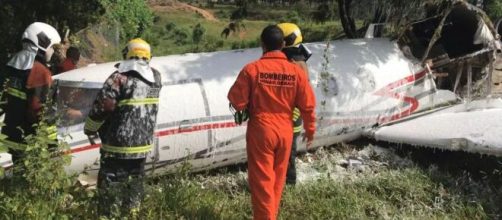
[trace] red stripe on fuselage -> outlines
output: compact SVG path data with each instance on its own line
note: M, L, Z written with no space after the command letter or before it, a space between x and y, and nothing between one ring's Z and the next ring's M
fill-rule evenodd
M237 125L233 122L226 122L222 123L208 124L201 125L197 125L190 127L182 129L173 129L162 131L156 132L156 136L160 137L161 136L173 135L183 133L187 133L204 130L214 129L235 127Z
M197 125L183 129L178 128L161 131L156 132L155 135L158 137L173 135L183 133L187 133L205 130L214 129L227 128L236 127L237 125L233 122L224 122L222 123L207 124L201 125ZM70 151L71 154L77 153L98 148L102 145L100 144L95 144L93 145L88 145L72 149Z
M88 145L81 147L73 149L72 148L70 152L71 154L75 153L78 153L84 151L90 150L93 149L98 148L102 145L100 144L95 144L93 145Z
M404 96L401 94L391 91L403 85L411 83L425 76L426 70L422 70L422 71L390 84L374 93L376 95L398 99L410 104L409 108L398 113L390 116L384 117L379 119L379 123L383 123L395 120L411 115L418 108L419 104L418 100L414 97Z
M393 115L377 119L378 115L370 116L365 116L357 118L336 118L327 120L328 125L339 124L360 124L371 123L377 121L380 123L383 123L399 119L407 116L411 114L418 108L419 104L418 100L414 97L405 96L401 94L392 91L398 88L407 84L412 83L419 79L423 78L426 74L426 70L422 70L422 71L406 77L400 80L391 83L377 91L373 94L375 95L397 99L410 104L409 108Z

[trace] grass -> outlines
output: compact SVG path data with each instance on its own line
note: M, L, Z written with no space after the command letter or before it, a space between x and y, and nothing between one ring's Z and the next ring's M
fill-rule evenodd
M4 146L0 146L0 152L7 152L8 150L8 148Z
M467 175L452 175L433 168L422 168L412 164L392 163L384 159L380 161L386 164L377 169L371 169L364 171L338 170L333 168L337 162L337 150L316 152L314 161L307 166L323 173L319 178L304 182L294 187L285 187L281 204L279 219L491 219L500 217L500 204L502 197L499 186L480 180L476 180ZM139 215L131 219L248 219L252 217L249 191L247 185L246 172L224 169L198 174L189 174L186 169L181 169L177 174L146 178L146 196ZM25 190L29 187L11 179L0 180L0 218L11 219L27 217L41 219L48 218L93 219L97 217L96 192L73 186L49 195ZM66 182L71 179L61 179Z
M455 192L449 192L438 182L426 172L417 168L405 168L407 169L386 170L374 176L362 178L352 181L342 181L325 177L320 179L293 187L287 187L284 192L279 219L366 219L370 218L385 219L391 218L396 219L410 218L421 219L442 219L446 218L459 219L472 219L487 218L483 208L477 203L470 202ZM174 218L199 219L247 219L251 218L250 201L250 195L244 182L233 188L228 186L232 183L225 183L216 187L203 187L201 183L205 177L193 176L181 181L177 179L162 179L158 183L150 185L150 195L144 204L149 207L143 214L146 219ZM234 174L221 174L228 177Z

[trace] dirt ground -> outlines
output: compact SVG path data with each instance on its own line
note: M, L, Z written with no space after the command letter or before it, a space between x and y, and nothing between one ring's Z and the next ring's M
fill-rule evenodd
M210 12L201 8L196 7L185 3L172 0L152 0L148 1L148 3L151 8L156 11L172 11L179 10L198 13L199 14L206 19L210 21L217 21L218 19Z

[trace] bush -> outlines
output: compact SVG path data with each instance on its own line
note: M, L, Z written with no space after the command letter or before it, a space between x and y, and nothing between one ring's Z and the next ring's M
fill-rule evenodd
M174 30L173 39L174 40L176 45L181 46L179 45L184 45L188 43L188 40L190 35L188 31L184 28L179 28L181 29L176 29Z
M193 42L197 45L200 43L203 38L203 36L205 32L205 30L199 22L193 29L192 32L192 38Z
M172 22L170 22L165 25L165 30L168 31L168 32L173 30L176 29L176 24Z
M260 41L261 40L258 39L254 40L248 41L247 46L247 48L252 48L259 47L260 45Z
M27 145L23 158L15 163L14 165L12 178L4 179L0 184L0 195L3 199L0 200L0 218L12 219L69 219L68 214L74 211L72 206L75 198L79 198L86 193L80 189L75 187L75 176L67 174L64 167L69 165L71 161L71 156L65 153L69 149L67 144L49 139L48 123L45 118L38 125L36 129L36 135L30 135L25 138Z
M120 34L121 39L125 41L135 37L140 37L153 23L153 14L148 7L146 2L142 0L99 0L106 10L105 18L109 22L114 22L120 24L121 29Z

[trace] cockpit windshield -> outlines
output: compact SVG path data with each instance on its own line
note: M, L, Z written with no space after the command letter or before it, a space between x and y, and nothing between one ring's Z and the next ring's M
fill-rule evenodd
M84 122L92 107L93 102L99 90L100 89L94 88L87 88L64 86L59 86L57 92L58 92L57 99L57 108L58 116L60 116L60 126L65 126L65 127L74 125L79 124Z

